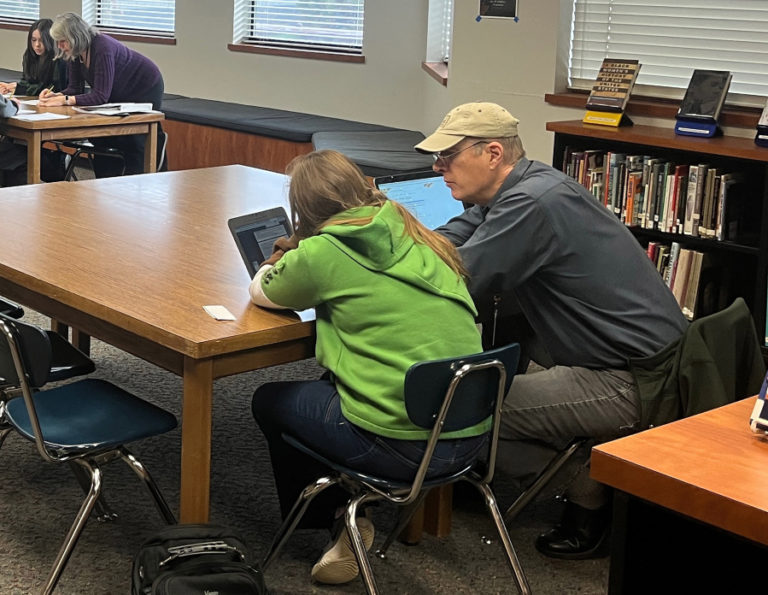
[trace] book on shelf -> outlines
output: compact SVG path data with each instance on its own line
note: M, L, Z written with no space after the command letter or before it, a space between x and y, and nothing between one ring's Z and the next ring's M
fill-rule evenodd
M682 305L683 314L690 320L694 320L699 289L699 283L704 255L701 251L692 251L691 258L686 285L684 301Z
M675 274L671 282L670 288L681 310L685 302L685 295L688 283L688 279L691 262L693 254L692 250L681 247L678 257Z
M713 123L717 121L726 98L732 77L731 71L705 70L696 69L693 73L686 91L675 118L681 120L709 122Z
M719 185L719 180L720 174L716 168L708 168L702 194L701 215L699 223L698 233L699 237L714 237L715 231L712 222L712 214L714 211L714 194L716 186Z
M602 63L596 79L591 90L586 103L586 109L591 111L620 113L624 111L641 66L637 60L605 58Z
M677 242L672 242L669 249L669 255L663 275L663 280L667 286L671 288L676 272L681 245Z
M715 237L721 241L726 239L735 240L738 234L738 217L734 217L737 213L738 209L734 205L738 198L738 187L743 181L743 177L740 173L726 172L721 175L720 184L718 189L716 222L715 227ZM728 229L731 224L732 228Z
M679 169L679 173L677 193L677 210L675 214L675 227L673 231L674 233L683 234L683 225L685 218L686 201L689 178L690 165L680 165L676 170L676 177Z
M670 254L670 246L664 244L659 247L657 251L656 262L657 271L663 275L666 269Z

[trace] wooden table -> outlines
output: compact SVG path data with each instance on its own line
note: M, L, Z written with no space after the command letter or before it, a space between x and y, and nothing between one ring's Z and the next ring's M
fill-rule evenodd
M81 113L70 107L51 107L49 108L35 108L40 112L48 112L69 115L66 119L27 121L16 118L0 119L0 134L25 141L27 146L27 183L32 184L40 183L41 147L44 142L55 140L72 140L121 135L144 134L147 138L144 155L144 172L151 173L156 171L157 134L158 122L164 119L163 113L145 113L126 116L107 116Z
M285 203L286 176L237 165L222 167L0 189L0 219L4 224L0 239L0 294L177 374L183 377L180 519L184 522L205 522L209 515L212 396L213 379L311 356L314 350L313 323L301 323L295 315L266 311L250 304L247 289L249 277L226 224L228 218ZM203 311L202 305L223 304L237 317L233 322L216 321Z
M674 562L676 576L688 565L684 586L689 591L700 577L702 589L712 588L715 577L727 572L731 584L759 586L765 591L762 565L768 558L768 466L768 439L751 432L748 422L754 401L754 397L595 447L591 459L591 477L619 490L615 501L611 567L611 592L639 592L653 585L653 577L669 562ZM754 568L754 561L763 561Z

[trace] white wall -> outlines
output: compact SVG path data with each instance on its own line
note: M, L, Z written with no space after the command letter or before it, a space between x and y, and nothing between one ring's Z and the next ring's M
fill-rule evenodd
M519 22L488 18L476 23L478 0L455 0L454 38L448 86L444 88L420 68L425 56L428 0L367 0L364 39L365 64L357 64L234 52L226 49L232 37L232 0L178 0L177 4L176 45L133 43L128 45L153 59L164 73L166 92L333 116L431 132L450 108L465 101L488 100L502 104L521 120L521 135L530 157L550 162L552 138L543 128L547 120L579 118L580 111L551 107L544 102L544 94L555 91L559 31L567 22L568 0L520 1ZM0 67L19 69L27 33L0 29ZM64 11L80 12L81 0L41 0L41 15L52 18Z

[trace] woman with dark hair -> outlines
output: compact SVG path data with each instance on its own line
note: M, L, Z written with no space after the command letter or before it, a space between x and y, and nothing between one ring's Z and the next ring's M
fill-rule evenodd
M164 83L162 75L156 64L146 57L111 37L100 32L74 13L65 13L56 17L51 28L51 35L58 49L58 56L68 64L68 86L60 92L43 90L40 96L40 106L90 106L113 102L138 102L151 103L154 110L161 110ZM95 147L111 147L120 150L125 158L125 174L142 173L144 169L144 134L91 139ZM93 161L96 177L107 177L119 174L119 165L115 159L107 157L98 157ZM85 93L85 82L90 86L90 91Z
M29 29L27 39L27 47L22 59L22 79L18 82L0 83L0 90L3 94L12 93L19 96L26 95L39 95L43 89L49 89L55 92L64 89L67 83L66 66L62 61L55 59L55 47L50 31L53 21L49 19L40 19L32 24Z
M331 373L321 380L267 383L256 390L251 411L267 440L283 515L287 514L302 489L327 471L320 464L290 446L281 436L291 434L331 460L343 461L347 467L400 480L412 479L419 464L429 432L411 423L405 408L403 389L406 371L417 362L482 352L480 336L474 321L476 311L466 287L464 269L456 250L444 237L422 226L406 209L371 186L354 163L336 151L319 151L296 158L287 168L290 180L289 198L296 234L292 241L281 241L250 284L251 301L266 308L316 309L316 361ZM443 434L428 474L456 471L483 452L491 420L485 420L469 429ZM346 530L340 530L329 548L312 568L312 577L320 583L345 583L359 574ZM313 501L303 526L330 528L341 501L328 490ZM373 541L373 525L362 517L357 524L367 547Z

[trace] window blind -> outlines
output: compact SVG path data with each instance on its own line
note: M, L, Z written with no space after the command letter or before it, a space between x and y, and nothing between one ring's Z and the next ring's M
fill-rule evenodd
M453 0L429 0L427 47L426 62L439 62L448 63L450 56L453 9Z
M235 43L250 43L272 47L336 52L361 55L363 39L364 0L251 0L244 2L235 0Z
M0 22L11 22L32 23L40 18L39 0L0 0Z
M132 34L172 37L175 31L175 0L83 0L83 10L82 15L85 20L101 29Z
M762 106L763 101L753 96L768 96L768 2L751 0L731 0L727 2L708 0L681 0L674 3L657 0L574 0L573 8L569 68L569 84L572 88L589 89L596 77L603 57L640 59L641 67L634 94L680 96L680 90L687 88L693 69L729 70L734 74L729 93L752 96L752 101L744 102Z

